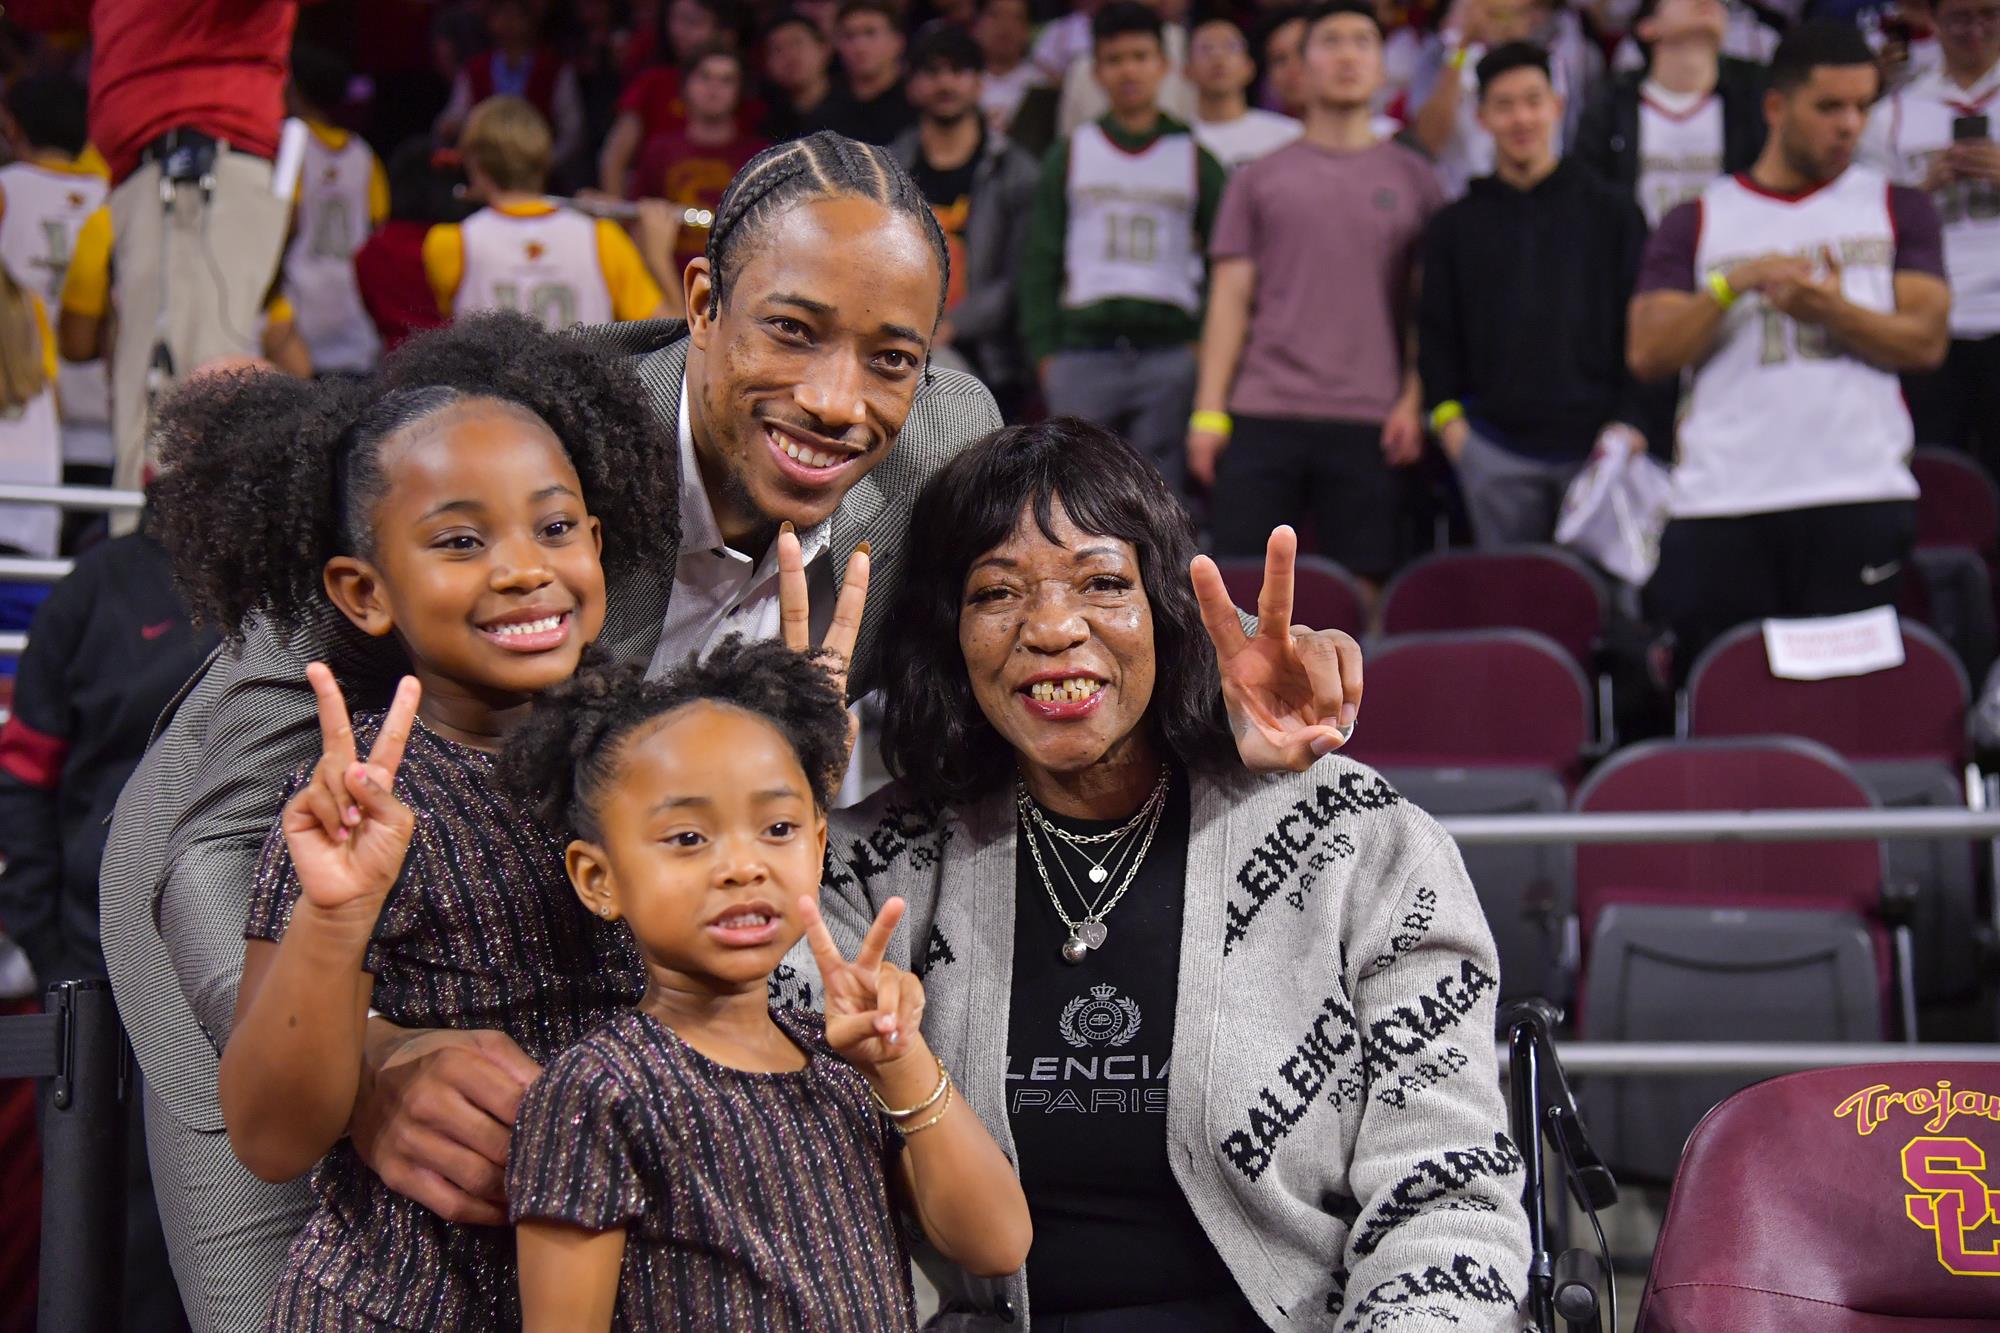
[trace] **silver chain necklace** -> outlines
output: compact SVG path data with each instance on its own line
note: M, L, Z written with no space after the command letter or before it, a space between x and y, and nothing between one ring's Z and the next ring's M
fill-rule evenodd
M1017 806L1031 854L1050 901L1069 933L1060 950L1065 962L1080 964L1091 950L1102 948L1109 936L1105 920L1132 885L1147 855L1164 812L1171 770L1164 764L1159 779L1142 807L1120 828L1096 835L1077 835L1054 825L1030 797L1024 783L1017 778ZM1092 902L1087 900L1059 853L1061 845L1070 843L1091 866L1090 881L1101 885L1122 869L1122 881ZM1042 855L1038 833L1049 839L1051 852L1083 909L1082 919L1073 919L1067 912ZM1093 844L1113 842L1102 863L1076 844ZM1144 824L1143 837L1136 842L1136 855L1126 859L1134 845L1130 838Z

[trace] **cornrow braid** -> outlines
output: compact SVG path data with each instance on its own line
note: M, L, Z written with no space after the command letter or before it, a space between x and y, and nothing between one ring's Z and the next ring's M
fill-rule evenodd
M885 148L864 144L830 131L822 131L763 150L731 180L718 204L705 249L711 272L710 317L716 317L727 298L742 241L778 214L799 203L842 196L857 196L918 220L940 268L939 308L942 313L950 275L949 249L941 226L919 187Z

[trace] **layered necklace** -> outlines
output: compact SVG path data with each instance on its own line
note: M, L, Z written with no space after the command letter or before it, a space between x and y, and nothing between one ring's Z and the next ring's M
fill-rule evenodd
M1036 869L1050 900L1069 934L1060 949L1063 960L1074 965L1082 962L1090 951L1102 948L1109 937L1105 919L1130 888L1149 851L1165 809L1171 771L1164 763L1157 781L1142 806L1121 826L1104 833L1081 835L1056 826L1030 796L1024 782L1017 777L1016 792L1017 807ZM1043 842L1082 912L1080 918L1072 918L1042 852ZM1086 892L1071 867L1074 862L1092 888Z

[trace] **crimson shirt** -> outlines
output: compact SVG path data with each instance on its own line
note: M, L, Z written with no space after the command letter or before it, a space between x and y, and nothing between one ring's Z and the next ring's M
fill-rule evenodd
M392 351L415 332L441 326L446 322L427 278L422 259L422 244L430 223L393 219L377 230L353 257L360 298L382 340L384 352Z
M684 126L650 138L642 148L633 176L633 196L659 198L686 205L698 205L714 210L731 178L768 144L763 139L740 131L729 143L719 146L699 146L690 143ZM707 232L683 226L676 247L676 264L683 267L688 260L704 253Z

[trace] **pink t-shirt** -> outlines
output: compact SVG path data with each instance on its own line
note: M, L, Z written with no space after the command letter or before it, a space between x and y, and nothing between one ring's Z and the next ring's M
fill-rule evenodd
M1357 151L1333 151L1299 140L1237 170L1224 194L1210 247L1213 261L1249 257L1257 268L1249 333L1230 400L1231 412L1251 416L1379 422L1387 417L1401 388L1412 271L1424 226L1444 202L1432 166L1419 152L1390 141Z

